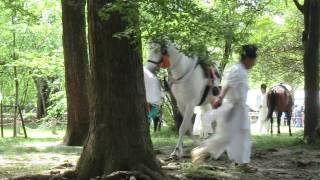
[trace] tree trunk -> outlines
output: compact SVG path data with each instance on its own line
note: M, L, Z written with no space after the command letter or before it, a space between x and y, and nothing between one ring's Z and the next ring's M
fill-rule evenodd
M84 149L77 166L78 179L87 179L104 174L109 174L115 171L139 171L147 175L154 180L166 179L158 165L154 154L147 121L147 113L141 54L141 48L140 37L135 34L129 34L128 36L119 38L114 37L115 33L123 32L129 25L128 20L137 26L138 22L138 4L134 1L117 1L124 5L121 12L115 10L106 16L102 10L106 4L111 5L115 4L115 0L89 0L88 8L90 64L90 71L91 75L90 80L90 126L88 138L85 144Z
M221 62L219 67L221 76L223 75L226 65L229 63L229 59L231 54L232 48L232 38L231 31L229 34L225 36L225 45L224 49L223 60Z
M62 0L62 9L63 31L63 40L64 54L65 70L66 88L68 121L66 134L64 138L64 144L72 146L83 145L88 133L89 125L89 114L88 93L87 86L88 64L88 60L86 36L85 5L85 0Z
M19 97L19 84L17 71L17 67L15 65L14 67L14 72L15 88L15 96L14 113L13 132L13 136L16 137L17 135L17 119L18 113Z
M41 77L36 77L38 78L34 78L35 86L36 84L37 94L37 118L39 119L45 117L47 114L46 108L48 107L49 103L49 95L50 91L47 80L45 78Z
M306 0L304 6L305 28L303 39L305 47L304 61L305 83L305 121L304 134L305 140L309 143L314 143L317 135L316 130L318 126L319 116L319 62L320 58L319 54L320 32L320 2L317 0Z

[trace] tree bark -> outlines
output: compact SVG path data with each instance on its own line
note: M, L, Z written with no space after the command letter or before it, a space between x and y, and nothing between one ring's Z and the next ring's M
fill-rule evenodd
M223 75L226 65L229 63L229 59L232 52L232 37L231 33L233 32L229 32L226 36L225 34L225 45L224 49L223 60L221 62L219 67L221 76Z
M64 144L72 146L83 145L88 133L89 125L89 116L88 93L87 87L88 59L86 36L85 5L85 0L62 0L62 9L63 31L63 40L64 54L65 70L66 88L68 121L66 134L64 138Z
M318 126L319 116L319 62L320 58L319 54L320 42L320 2L317 0L306 0L304 6L305 30L303 36L303 40L305 47L304 60L305 94L305 118L304 137L308 144L313 143L317 140L317 135L316 131Z
M124 6L121 12L117 11L109 12L107 19L105 14L101 14L101 10L106 4L111 5L115 4L115 0L88 0L88 6L90 69L90 120L90 127L88 137L85 144L83 152L77 165L78 179L90 179L90 177L100 176L104 174L109 174L116 171L138 171L146 175L155 180L166 179L158 165L154 154L147 121L147 113L141 54L141 46L140 37L134 33L122 38L114 37L115 33L123 32L129 26L128 19L137 26L138 20L138 6L136 1L118 1Z
M39 119L45 117L47 114L47 110L46 110L49 104L49 95L50 91L47 80L45 78L41 77L37 77L33 79L35 80L34 81L36 86L37 92L37 119Z

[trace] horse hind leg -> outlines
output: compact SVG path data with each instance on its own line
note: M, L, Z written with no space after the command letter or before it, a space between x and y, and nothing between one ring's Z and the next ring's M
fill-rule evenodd
M288 111L286 113L289 129L289 135L292 136L291 128L291 124L292 112Z
M278 132L278 136L280 133L280 126L281 120L282 112L278 112L277 115L277 124Z
M274 109L270 108L268 110L267 120L270 119L270 131L272 137L273 134L273 110Z

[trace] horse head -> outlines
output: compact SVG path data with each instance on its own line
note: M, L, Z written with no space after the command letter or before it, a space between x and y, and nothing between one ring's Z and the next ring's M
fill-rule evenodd
M149 70L153 72L158 68L160 67L163 68L169 68L171 64L170 61L168 52L167 47L165 44L155 43L157 42L153 42L149 43L148 53L149 57L148 60L147 65L146 65Z

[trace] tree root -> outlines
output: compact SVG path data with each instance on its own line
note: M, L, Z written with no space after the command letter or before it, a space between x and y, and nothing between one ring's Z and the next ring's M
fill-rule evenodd
M99 180L167 180L168 178L162 173L156 172L149 168L144 165L139 165L130 171L117 171L107 175L107 174L104 175L100 177L97 177L94 179Z

